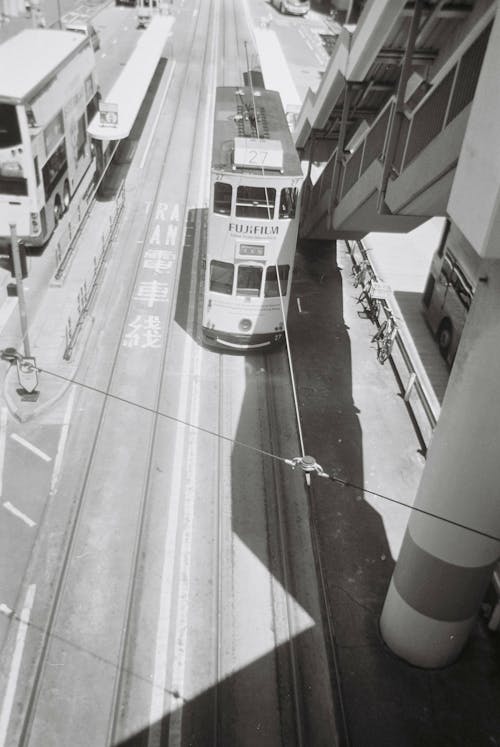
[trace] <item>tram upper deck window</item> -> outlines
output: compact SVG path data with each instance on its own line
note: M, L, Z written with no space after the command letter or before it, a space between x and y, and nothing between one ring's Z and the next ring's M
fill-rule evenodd
M214 202L213 209L215 213L230 215L231 211L232 191L232 185L222 182L215 182L214 187Z
M232 293L234 273L234 264L216 260L212 260L210 264L210 291L231 295Z
M274 218L276 191L274 188L264 187L259 187L239 186L237 190L236 205L236 217L252 218L263 220L270 220Z
M295 217L298 191L296 188L283 188L281 192L279 207L279 219L291 219Z
M239 265L238 269L237 280L237 288L236 293L240 296L258 296L260 292L262 276L262 268L258 266Z
M285 296L287 291L289 271L289 265L278 265L279 277L279 286L278 283L278 278L275 266L269 266L266 271L264 290L264 297L276 297L280 295L279 291L279 287L281 287L281 295Z

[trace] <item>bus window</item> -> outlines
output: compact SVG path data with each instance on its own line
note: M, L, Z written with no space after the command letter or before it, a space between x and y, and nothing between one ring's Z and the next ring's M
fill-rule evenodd
M236 205L236 217L254 218L264 220L270 220L274 218L274 214L276 191L274 188L264 187L257 187L239 186L237 190Z
M212 260L210 264L210 291L231 295L232 294L234 271L234 264L216 260Z
M264 297L274 297L279 296L279 289L277 275L275 266L271 266L267 268L265 281L264 292ZM279 275L279 281L281 288L281 294L282 296L286 295L288 282L289 269L289 265L278 265Z
M15 105L0 103L0 149L21 145L21 134Z
M232 186L229 184L221 182L215 182L214 187L214 204L213 209L215 213L230 215L231 211L232 191Z
M67 170L67 160L65 142L64 139L50 157L45 164L42 169L46 200L48 200L54 189L66 170Z
M439 280L442 285L446 285L450 284L453 270L453 265L448 256L445 256L440 273Z
M450 282L456 292L459 300L466 310L468 311L470 307L472 298L472 292L467 283L460 275L458 271L455 268L452 273Z
M283 188L281 192L279 207L279 219L291 219L295 217L297 198L297 188Z
M253 296L259 296L262 277L262 268L257 266L240 265L238 268L236 295Z

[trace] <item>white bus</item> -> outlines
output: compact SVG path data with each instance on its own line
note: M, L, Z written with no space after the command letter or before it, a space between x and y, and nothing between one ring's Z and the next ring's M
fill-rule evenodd
M21 32L0 45L0 242L8 243L10 236L9 224L15 223L18 237L28 246L42 246L47 242L86 172L94 161L87 126L98 108L94 53L89 39L76 32L30 28Z
M424 316L437 341L441 353L450 366L453 362L475 290L480 259L477 253L455 225L447 220L439 247L433 257L429 274L422 298Z

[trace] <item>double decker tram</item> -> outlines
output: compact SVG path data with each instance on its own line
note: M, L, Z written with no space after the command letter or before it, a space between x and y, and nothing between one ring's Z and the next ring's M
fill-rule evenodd
M206 344L222 348L244 350L265 348L283 342L285 318L288 307L299 220L299 198L303 175L278 92L254 87L218 87L216 93L208 221L205 284L202 327L203 339Z

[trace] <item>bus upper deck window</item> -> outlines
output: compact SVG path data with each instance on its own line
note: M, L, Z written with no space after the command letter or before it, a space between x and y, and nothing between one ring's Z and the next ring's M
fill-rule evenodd
M232 185L222 182L215 182L214 187L214 204L213 209L215 213L230 215L231 211L232 191Z
M253 266L241 265L238 267L237 284L237 295L244 296L257 296L260 294L260 290L262 277L262 268L258 266Z
M289 265L278 265L279 277L279 286L278 283L278 279L275 266L269 266L266 271L266 276L265 280L264 293L264 297L275 297L279 296L279 289L281 286L281 295L285 296L287 291L289 270Z
M11 104L0 103L0 149L9 148L20 145L22 141L21 136L17 113L15 105Z
M297 188L283 188L281 192L279 207L279 219L291 219L295 217L297 198Z
M234 273L234 264L216 260L212 260L210 264L210 291L231 295L232 293Z
M239 186L237 190L236 205L236 217L250 218L264 220L271 220L274 218L276 191L274 188L267 187Z

